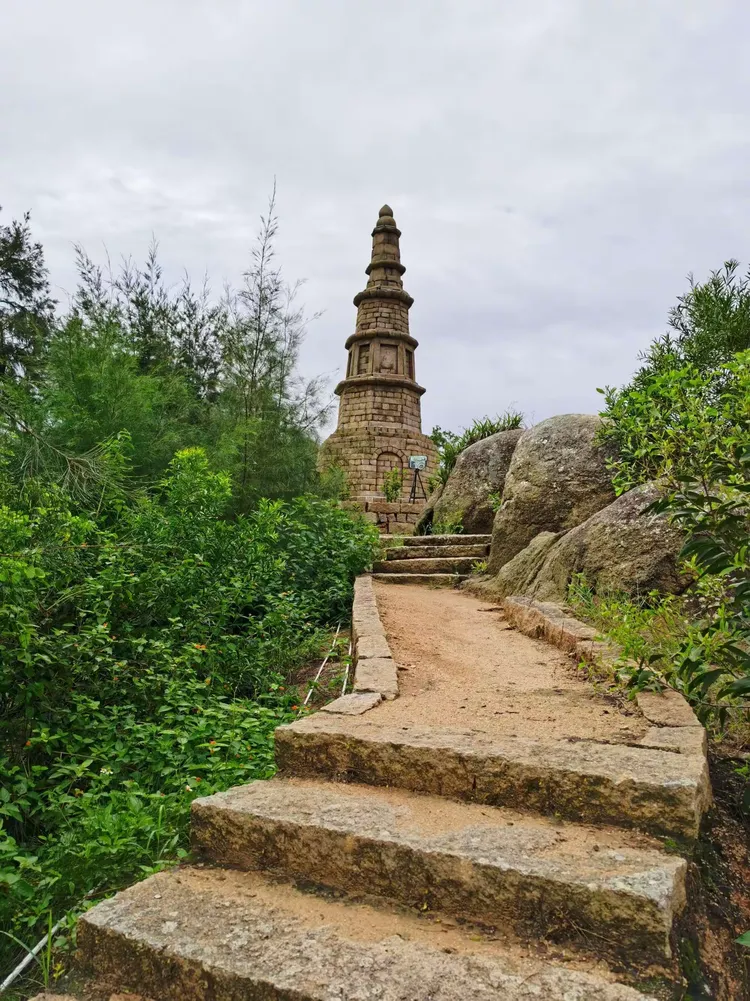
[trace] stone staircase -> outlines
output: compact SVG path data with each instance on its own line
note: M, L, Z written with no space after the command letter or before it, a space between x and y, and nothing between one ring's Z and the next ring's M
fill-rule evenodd
M373 565L373 579L390 583L419 584L426 583L435 586L452 586L470 575L476 563L488 558L491 535L429 535L420 536L391 537L384 540L382 558Z
M495 733L450 725L394 725L384 711L399 693L398 678L369 575L357 580L352 618L356 666L353 692L275 732L277 777L194 800L190 830L196 863L149 877L83 914L78 924L79 963L101 989L134 992L153 1001L655 1001L674 997L680 974L674 944L687 919L687 861L658 838L677 844L694 840L711 799L703 730L682 697L641 693L638 708L649 727L633 742ZM553 636L557 645L592 642L583 624L528 599L506 599L505 618L528 636ZM479 542L435 543L428 539L402 547L399 561L421 563L423 552L458 545L472 552L444 559L474 559Z
M671 934L686 902L686 862L634 826L679 838L694 835L700 818L699 775L687 774L688 758L675 751L618 745L490 738L470 731L386 727L340 710L321 712L276 731L277 777L193 801L192 844L201 864L155 875L91 909L79 921L78 941L82 963L100 981L160 1001L640 1001L653 996L619 980L674 974Z

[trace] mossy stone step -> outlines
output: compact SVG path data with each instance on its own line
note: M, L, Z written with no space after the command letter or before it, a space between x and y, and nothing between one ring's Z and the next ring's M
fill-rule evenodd
M390 559L374 562L373 567L373 573L395 573L418 574L444 573L469 574L477 561L471 557L408 559Z
M590 952L594 937L596 953L622 965L667 966L671 957L669 939L673 922L685 905L686 860L660 851L657 843L612 829L602 830L395 789L365 787L310 780L277 778L253 783L193 801L191 823L193 849L207 862L244 870L267 870L347 892L365 892L510 931L521 937L561 942Z
M160 1001L331 1001L335 998L350 1001L590 1001L656 1001L652 997L602 976L519 956L518 951L433 921L430 915L419 917L365 904L316 896L254 873L184 868L152 876L94 907L81 917L78 927L78 948L83 964L100 979Z
M403 545L407 547L434 546L467 545L489 545L492 537L490 534L484 535L475 534L471 535L455 534L449 535L412 535L403 537Z
M482 559L488 555L488 548L485 544L463 545L456 545L434 546L385 546L383 552L386 559L391 560L422 559L437 557L447 558L466 557L472 557L477 560Z
M703 814L712 800L706 760L699 746L653 747L651 730L643 739L643 746L576 740L553 740L481 734L471 730L410 726L386 726L367 719L348 720L321 713L275 730L276 761L283 774L392 786L499 806L508 805L580 821L640 828L656 834L682 838L696 838Z
M463 580L468 579L469 574L443 573L401 573L390 572L386 573L376 572L371 575L373 580L391 584L426 585L437 587L454 587Z

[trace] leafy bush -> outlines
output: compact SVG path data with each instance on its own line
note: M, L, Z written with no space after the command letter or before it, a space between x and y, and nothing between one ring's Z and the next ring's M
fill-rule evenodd
M434 427L430 436L438 449L440 461L439 469L435 477L431 477L430 488L434 489L439 483L445 484L461 452L471 445L501 431L517 429L523 426L523 414L509 409L504 414L491 418L487 417L475 421L459 435L449 431L444 431L439 427Z
M653 374L638 387L611 396L605 416L606 435L617 438L621 451L612 464L619 491L642 479L656 479L662 484L663 496L651 509L666 514L686 533L682 554L696 581L684 600L652 596L652 611L632 610L640 619L641 649L638 670L629 679L638 686L669 684L686 694L704 720L714 719L720 724L750 707L750 557L747 552L750 535L750 351L745 351L718 367L702 370L692 363ZM646 639L643 616L669 623L663 639Z
M700 478L711 473L712 460L731 444L737 434L745 433L736 423L747 420L738 393L740 383L746 379L744 372L732 362L704 372L690 364L656 373L638 387L620 391L606 390L607 409L601 414L604 420L601 437L615 446L610 463L617 492L621 493L640 483L661 478L676 481L686 474ZM735 403L740 403L739 411L735 409Z
M102 497L98 510L75 509L62 489L32 481L19 490L6 483L0 501L0 769L0 928L26 939L39 935L50 909L56 917L90 893L105 894L183 853L189 806L192 797L273 773L272 734L278 724L290 719L292 694L286 691L288 674L320 649L327 627L348 616L353 577L370 563L377 544L376 532L327 502L307 497L290 502L262 501L252 513L226 521L231 494L228 474L211 472L201 449L179 451L159 487L130 500L115 491ZM9 960L16 946L3 938L0 959Z
M706 456L715 445L718 436L712 422L716 418L733 420L731 414L718 414L715 409L726 382L738 377L725 368L738 354L750 348L750 275L739 278L737 261L730 261L701 284L690 279L690 289L669 313L670 332L655 340L630 384L619 390L611 388L599 390L606 398L602 439L618 457L613 463L615 486L619 493L640 483L695 465L691 452L697 447Z

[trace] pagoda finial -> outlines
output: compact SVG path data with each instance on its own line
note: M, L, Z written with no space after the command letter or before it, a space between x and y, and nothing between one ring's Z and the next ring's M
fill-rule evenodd
M406 268L400 263L400 253L399 240L401 233L396 224L391 207L386 203L380 208L377 222L372 232L373 239L371 261L366 270L369 277L368 287L384 285L402 288L401 276Z

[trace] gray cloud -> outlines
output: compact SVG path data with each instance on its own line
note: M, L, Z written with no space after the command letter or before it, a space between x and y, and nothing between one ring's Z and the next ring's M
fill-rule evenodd
M210 272L216 287L241 273L274 175L279 182L280 255L289 279L305 275L307 307L326 312L311 328L302 359L307 374L342 371L344 340L354 327L353 295L365 282L370 230L383 200L393 205L400 226L407 287L414 296L413 331L420 341L418 376L428 390L423 403L425 426L457 427L514 402L534 418L599 407L595 386L623 382L635 367L637 352L665 327L666 314L692 270L700 277L732 255L744 260L750 208L746 175L750 140L746 107L750 70L745 54L750 14L742 0L648 0L538 0L533 4L494 0L384 0L376 5L350 0L133 0L125 6L81 0L8 0L0 13L0 198L5 219L30 207L58 289L73 288L71 244L80 240L92 254L142 254L155 232L169 274Z

